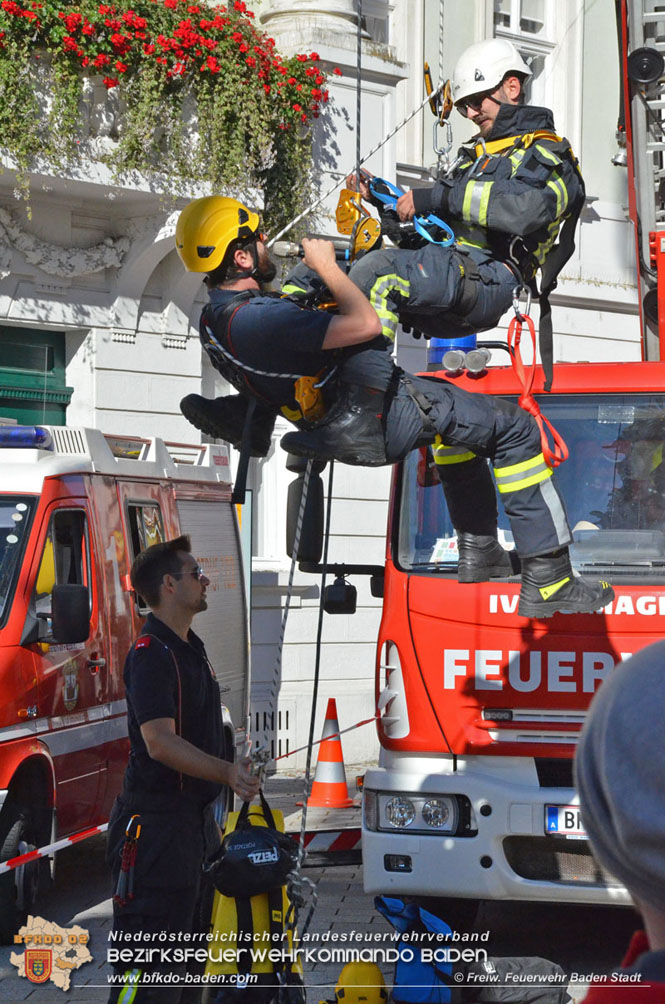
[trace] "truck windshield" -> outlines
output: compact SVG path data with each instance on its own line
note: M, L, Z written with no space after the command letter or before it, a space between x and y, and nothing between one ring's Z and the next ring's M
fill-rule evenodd
M557 471L573 533L572 558L577 567L605 568L610 572L665 578L665 395L556 395L539 397L541 408L565 439L571 456ZM403 464L397 562L404 569L453 572L457 562L457 544L440 483L425 451L414 451ZM514 547L509 523L499 500L499 539L507 549Z
M0 495L0 626L3 626L8 615L12 600L29 531L36 500L34 497Z

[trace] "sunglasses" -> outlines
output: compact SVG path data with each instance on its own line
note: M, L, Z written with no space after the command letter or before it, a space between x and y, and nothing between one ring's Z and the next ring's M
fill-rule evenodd
M204 577L205 573L199 566L195 566L194 568L190 570L185 572L171 573L173 577L180 577L190 575L194 578L199 581Z
M457 102L456 107L462 116L466 118L469 108L476 112L480 111L484 101L495 93L496 88L473 95L471 95Z

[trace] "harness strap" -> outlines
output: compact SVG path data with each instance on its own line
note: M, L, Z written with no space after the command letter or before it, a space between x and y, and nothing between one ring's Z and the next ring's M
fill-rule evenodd
M539 139L544 139L559 143L564 139L552 131L548 130L537 130L532 132L491 141L486 143L481 141L475 145L475 153L477 158L486 155L495 155L506 151L515 147L520 146L526 149L535 141Z
M532 394L532 390L535 377L536 358L535 345L536 339L534 323L528 315L516 316L511 320L508 330L508 342L513 363L513 367L522 387L522 392L518 400L519 406L533 416L539 428L544 461L550 469L556 468L568 458L568 449L564 440L547 418L542 414L539 406ZM525 369L521 355L520 346L523 320L526 323L533 343L533 361L528 374ZM553 448L550 448L547 434L548 430L553 440Z
M237 945L239 950L240 945L249 946L243 951L237 950L236 957L236 966L239 975L249 975L252 968L252 954L251 949L254 945L254 929L251 904L251 898L235 898L237 918Z
M430 416L433 408L433 404L427 396L417 388L408 375L403 370L398 371L399 380L413 401L420 415L423 425L422 432L424 436L434 438L437 434L437 430Z

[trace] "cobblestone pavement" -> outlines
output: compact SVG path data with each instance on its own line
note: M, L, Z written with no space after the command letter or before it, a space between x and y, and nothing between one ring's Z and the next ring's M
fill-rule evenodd
M0 947L0 1002L40 1004L44 1002L72 1001L99 1004L108 997L106 953L111 922L110 882L104 860L104 837L95 837L60 854L55 885L40 904L39 915L66 928L78 923L89 931L92 961L73 973L72 986L66 994L51 984L40 986L20 977L10 961L11 947ZM528 904L497 903L484 905L476 930L489 931L489 955L538 955L558 961L569 972L602 972L611 968L620 958L635 923L628 910ZM387 945L391 929L374 908L373 897L363 894L360 864L337 867L307 868L305 874L317 884L318 899L310 928L313 961L306 962L305 971L309 1004L332 998L343 961L329 961L329 950L336 945ZM299 779L270 778L266 791L272 807L282 809L288 818L295 810L302 783ZM583 995L583 988L578 982L570 987L575 1000ZM391 979L392 966L382 965L387 983ZM353 942L342 942L343 936L354 938Z

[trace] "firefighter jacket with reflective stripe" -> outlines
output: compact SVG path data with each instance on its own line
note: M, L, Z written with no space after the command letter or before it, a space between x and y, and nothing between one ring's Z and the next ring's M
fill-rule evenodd
M453 226L458 242L489 249L497 257L510 257L512 237L522 237L523 245L520 264L524 267L524 256L531 259L532 271L542 264L556 240L561 225L567 216L578 212L584 198L584 184L569 143L555 134L552 113L546 108L502 104L490 135L484 144L475 140L460 149L461 160L451 176L443 178L431 189L414 189L414 204L417 212L433 211Z

